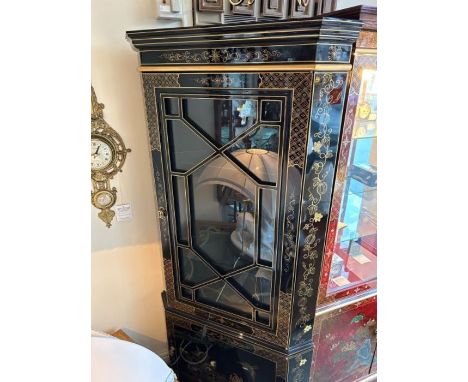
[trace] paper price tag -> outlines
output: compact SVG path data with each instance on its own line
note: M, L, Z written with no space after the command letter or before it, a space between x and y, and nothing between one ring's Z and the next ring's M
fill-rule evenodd
M130 221L133 217L132 208L131 209L131 204L120 204L122 205L117 205L115 206L116 216L118 222Z

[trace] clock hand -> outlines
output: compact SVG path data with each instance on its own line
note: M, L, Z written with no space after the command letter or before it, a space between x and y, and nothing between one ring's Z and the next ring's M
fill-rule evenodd
M101 146L99 145L95 153L95 155L98 155L99 150Z

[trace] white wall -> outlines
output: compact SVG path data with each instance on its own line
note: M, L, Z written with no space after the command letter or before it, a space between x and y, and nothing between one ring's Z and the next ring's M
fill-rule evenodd
M177 21L155 21L155 0L92 0L92 82L99 101L105 105L104 117L109 124L120 133L127 147L131 148L122 172L111 182L118 190L117 204L130 203L133 209L133 219L128 222L118 222L114 219L112 226L109 230L97 216L98 210L91 206L92 250L92 327L97 330L110 331L123 328L140 343L161 354L166 352L166 334L161 292L164 288L161 249L157 223L149 149L140 76L137 70L139 64L137 54L125 38L125 30L177 26L181 26Z
M336 0L336 10L338 10L355 6L360 5L377 6L377 0Z

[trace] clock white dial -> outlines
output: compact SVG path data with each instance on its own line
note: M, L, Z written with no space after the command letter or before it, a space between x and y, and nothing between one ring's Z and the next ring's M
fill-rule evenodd
M105 168L112 162L113 158L113 151L109 144L108 144L102 140L98 139L91 139L91 168L94 170L101 170Z

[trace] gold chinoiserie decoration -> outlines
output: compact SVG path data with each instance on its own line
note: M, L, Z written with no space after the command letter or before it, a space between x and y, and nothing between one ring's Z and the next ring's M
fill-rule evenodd
M127 155L131 150L126 148L122 139L118 133L104 120L103 113L104 105L98 102L94 89L91 86L91 176L93 189L91 193L91 201L93 205L101 211L97 214L109 229L115 213L111 208L115 205L117 194L116 188L110 186L110 181L117 173L121 171Z

